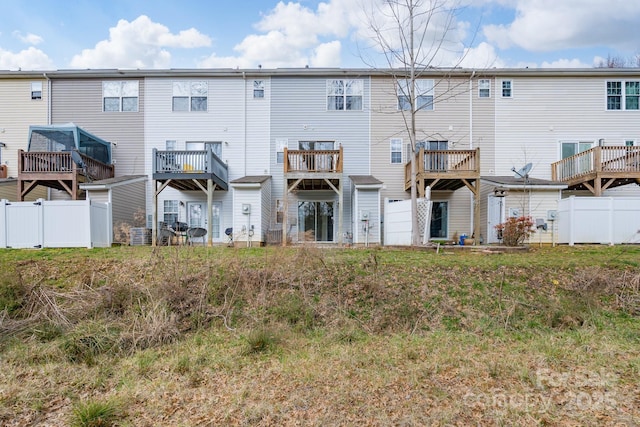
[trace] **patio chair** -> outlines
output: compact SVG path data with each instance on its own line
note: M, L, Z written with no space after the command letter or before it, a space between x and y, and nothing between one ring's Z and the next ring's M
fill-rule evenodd
M194 244L194 239L202 238L202 245L204 246L205 245L205 241L204 236L206 236L207 232L208 231L204 228L198 227L192 227L187 230L186 234L187 242L190 246Z

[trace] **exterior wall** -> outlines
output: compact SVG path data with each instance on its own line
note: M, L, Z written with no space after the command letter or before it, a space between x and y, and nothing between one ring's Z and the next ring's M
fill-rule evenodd
M346 74L336 75L328 74L322 77L290 77L280 76L271 78L271 173L273 177L273 191L274 197L272 213L275 213L275 199L284 199L284 187L283 164L276 162L276 139L286 139L289 149L298 149L298 141L334 141L335 150L342 144L343 150L343 173L342 177L343 189L343 232L347 232L352 219L351 206L351 184L348 175L370 175L369 153L370 147L369 137L370 115L370 83L368 78ZM327 79L361 79L363 83L363 108L359 111L327 111ZM288 234L295 242L297 231L297 201L339 201L336 192L298 191L296 197L290 193L288 218L294 220L292 231ZM335 207L334 238L338 241L338 207L336 203Z
M271 228L272 223L275 223L275 218L272 214L271 206L272 204L271 179L263 183L261 191L261 229L260 238L262 242L266 242L267 239L266 236L267 231Z
M371 169L373 175L384 183L380 197L395 200L410 199L410 192L404 190L405 162L410 159L407 147L410 142L405 120L410 120L410 112L399 111L397 107L397 96L393 78L389 77L372 77L371 136ZM453 79L449 80L434 78L434 109L419 111L416 116L417 138L421 140L448 140L450 149L470 149L469 88L467 79ZM390 138L403 138L403 164L391 164Z
M0 147L0 164L7 165L7 177L18 177L18 149L27 150L28 144L29 126L48 124L48 113L49 93L47 81L42 74L34 75L27 74L22 77L0 77L0 127L0 142L5 143L6 147ZM40 82L42 86L42 98L35 100L31 99L31 82Z
M262 218L263 216L261 198L261 189L258 185L247 188L234 188L233 195L233 227L234 243L237 244L259 243L264 241L264 235L266 231L263 228ZM250 214L244 213L242 208L244 204L250 204ZM253 236L248 233L253 225Z
M482 76L478 76L473 79L470 95L471 108L470 111L472 127L470 129L470 137L472 141L472 148L480 148L480 155L481 171L482 175L496 175L496 158L503 155L497 153L495 142L496 137L495 116L496 101L498 94L496 91L496 79L491 79L490 98L481 98L479 95L478 85L480 80L486 78Z
M353 214L353 244L381 244L381 217L380 219L381 206L380 191L377 189L355 189L353 198L354 202ZM367 234L365 228L365 221L362 220L361 215L363 211L368 212L368 220L367 224L369 229Z
M140 181L129 183L112 187L111 192L112 213L114 224L120 221L132 224L134 223L134 217L137 211L145 208L146 192L146 181Z
M115 165L115 176L134 175L144 174L146 152L144 146L145 94L144 79L100 78L79 78L75 79L52 79L52 124L59 124L72 122L87 131L105 140L113 143L112 150L112 155ZM103 112L102 81L111 81L138 80L139 97L138 102L138 112Z
M17 201L17 180L0 180L0 200L5 199L9 201ZM48 194L47 188L43 186L36 186L32 191L27 194L24 201L35 201L38 199L46 199Z
M222 160L228 163L229 181L245 176L245 100L243 96L245 83L241 77L222 77L212 78L203 76L188 78L148 78L145 83L145 168L147 176L153 176L151 149L166 150L166 140L176 140L177 150L184 150L188 141L222 141ZM208 85L208 112L172 112L173 81L206 81ZM196 201L206 201L206 193L199 191L180 191L170 188L165 188L158 197L158 213L160 222L163 213L162 209L164 200ZM222 203L221 218L221 226L222 230L233 226L231 191L215 189L212 201ZM152 212L154 188L147 192L147 212ZM186 210L181 212L186 219ZM251 155L247 149L247 156Z
M269 158L271 157L270 144L270 111L271 87L269 77L248 77L244 80L245 88L245 104L246 118L245 122L246 132L246 149L243 154L245 164L242 176L253 175L267 175L271 174ZM254 98L253 91L253 84L255 80L259 80L263 82L264 86L264 98Z
M496 175L512 175L511 167L518 169L529 162L533 163L531 177L551 179L551 164L561 159L560 140L591 141L596 145L600 139L604 139L606 145L623 145L626 138L640 142L640 111L606 111L606 80L640 80L640 70L635 77L614 77L608 78L604 75L593 77L548 77L515 75L511 77L501 77L499 81L505 79L512 79L512 98L496 97L496 136L495 149L500 155L496 162Z

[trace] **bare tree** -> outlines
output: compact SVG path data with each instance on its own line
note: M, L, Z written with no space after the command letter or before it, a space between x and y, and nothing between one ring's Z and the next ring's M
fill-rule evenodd
M418 228L417 205L417 139L416 114L422 108L430 108L436 101L435 93L431 104L419 103L418 79L426 72L441 65L446 60L448 66L452 68L459 66L467 51L466 47L452 37L452 33L459 29L456 25L461 8L459 0L383 0L365 13L373 45L373 50L380 53L388 68L384 69L393 79L398 96L402 96L407 108L400 108L409 138L411 151L410 164L410 181L412 217L412 245L418 245L420 234ZM362 58L368 65L380 70L373 60ZM451 93L456 87L450 85L445 92ZM447 98L446 94L438 96L437 102Z

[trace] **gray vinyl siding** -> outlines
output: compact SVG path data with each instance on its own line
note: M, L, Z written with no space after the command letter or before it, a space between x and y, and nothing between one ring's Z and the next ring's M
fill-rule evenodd
M47 82L41 75L37 78L12 79L0 79L0 119L0 141L4 143L7 147L0 147L1 163L7 166L7 177L18 177L18 149L27 150L28 146L29 125L46 125L48 120L47 109L49 96ZM42 82L42 100L31 100L31 82Z
M264 242L266 241L266 233L271 227L272 223L275 223L275 215L272 215L272 209L271 207L272 203L271 182L271 178L262 184L261 193L261 241Z
M113 148L112 156L115 164L115 176L134 175L144 174L145 155L144 144L144 112L145 104L143 79L126 79L127 80L137 80L139 85L138 112L103 112L102 81L121 81L125 79L91 79L60 79L52 80L52 124L59 124L72 122L87 131L103 139L116 144Z
M344 210L343 231L347 232L351 221L351 184L348 175L370 175L369 115L370 111L370 79L365 77L336 76L329 75L321 77L271 77L271 146L270 165L273 178L273 190L274 198L282 199L284 194L283 175L283 164L276 163L276 139L287 139L289 149L298 149L298 141L334 141L336 150L341 144L343 148L343 204ZM327 111L327 79L359 79L363 81L363 109L359 111ZM297 218L296 203L290 194L289 201L289 218ZM298 200L311 200L317 196L310 192L298 192ZM338 201L338 197L335 191L322 196L322 200ZM337 240L338 227L337 204L336 206L335 231Z
M123 185L115 186L111 189L113 223L120 221L128 223L133 225L136 212L140 209L145 210L146 188L146 181L140 181Z

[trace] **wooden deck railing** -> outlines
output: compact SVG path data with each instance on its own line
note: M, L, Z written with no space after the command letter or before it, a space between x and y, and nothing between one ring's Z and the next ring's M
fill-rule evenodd
M184 178L188 178L194 174L211 174L216 176L226 182L228 179L228 165L221 160L212 150L181 150L161 151L153 149L153 168L154 174L184 174Z
M24 174L33 177L41 175L43 180L52 175L62 176L66 174L71 175L75 174L84 175L93 180L100 180L114 177L114 165L108 165L80 153L80 157L85 166L84 168L78 166L73 160L70 152L26 152L19 149L19 174Z
M451 175L451 178L455 178L459 175L461 177L468 177L471 175L479 174L480 170L479 157L479 149L471 150L427 150L422 149L416 154L417 162L417 174L446 174ZM406 179L409 180L411 175L411 165L409 161L405 166L405 171Z
M640 173L640 147L636 146L598 146L566 158L552 164L552 179L558 181L569 181L598 172L619 173Z
M343 169L343 150L342 146L337 150L292 150L284 149L284 173L300 172L311 173L342 173Z

